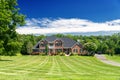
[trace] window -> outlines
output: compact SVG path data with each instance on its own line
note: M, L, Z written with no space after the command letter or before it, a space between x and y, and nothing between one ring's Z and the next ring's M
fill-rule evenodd
M80 53L82 53L82 51L84 50L80 49Z
M62 49L57 49L54 51L58 53L62 52Z
M45 47L45 42L41 42L40 45L41 47Z
M49 43L48 47L50 48L54 48L54 47L53 43Z
M62 46L62 42L60 41L56 41L55 44L55 46Z
M45 45L43 44L39 45L42 47L45 47Z
M73 52L78 53L78 49L73 49Z
M53 46L53 43L49 43L49 46Z
M41 49L40 52L44 53L45 51L45 49Z

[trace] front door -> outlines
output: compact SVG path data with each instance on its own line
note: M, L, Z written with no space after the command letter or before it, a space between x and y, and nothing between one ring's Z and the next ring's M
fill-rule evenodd
M51 55L55 54L54 53L53 49L49 49L49 54Z
M69 54L71 50L68 48L69 49L64 49L65 54L69 55L67 54Z

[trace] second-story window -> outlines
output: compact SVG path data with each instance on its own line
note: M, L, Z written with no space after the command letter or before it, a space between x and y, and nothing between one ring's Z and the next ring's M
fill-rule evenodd
M55 44L55 46L62 46L62 42L60 41L56 41Z
M45 47L45 42L41 42L40 45L41 47Z
M49 46L53 46L53 43L49 43Z

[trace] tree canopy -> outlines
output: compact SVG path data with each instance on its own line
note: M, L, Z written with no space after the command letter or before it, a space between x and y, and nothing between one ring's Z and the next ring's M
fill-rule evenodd
M19 12L19 8L17 7L18 5L16 0L0 0L0 41L1 39L0 45L4 47L0 48L1 52L4 48L4 50L7 54L8 52L5 51L11 51L9 50L8 49L8 45L11 46L12 46L16 43L12 43L15 41L17 41L17 35L16 30L17 26L21 26L25 24L24 18L26 17L22 14L20 13ZM9 48L13 51L15 50L13 47ZM11 42L12 40L13 42Z

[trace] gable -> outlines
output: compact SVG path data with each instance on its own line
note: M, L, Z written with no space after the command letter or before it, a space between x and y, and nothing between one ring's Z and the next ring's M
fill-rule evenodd
M54 36L48 36L44 39L47 40L45 41L52 42L58 38Z
M74 48L83 48L79 46L81 45L75 44L71 47Z
M33 49L38 48L39 48L39 46L40 40L33 48Z

